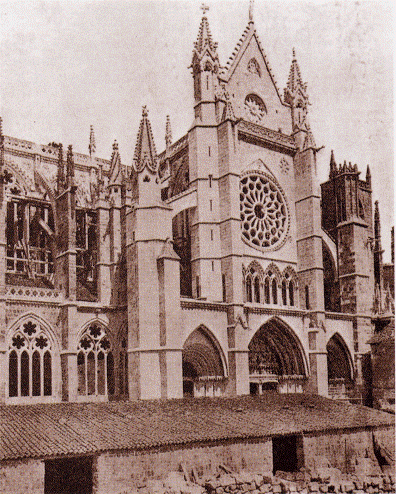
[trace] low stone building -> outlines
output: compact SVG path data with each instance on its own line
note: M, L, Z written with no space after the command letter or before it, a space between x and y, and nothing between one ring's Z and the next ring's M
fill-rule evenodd
M270 475L278 471L316 471L322 465L338 469L341 473L360 474L359 464L370 462L373 468L365 474L381 475L376 447L388 452L388 459L394 456L394 417L386 413L317 396L298 394L290 395L267 392L263 397L205 398L160 401L118 402L109 403L0 406L0 431L2 439L0 450L0 491L5 494L46 494L62 492L108 494L136 492L150 480L165 479L170 472L181 469L188 477L193 471L197 481L210 478L219 467L234 472L247 471Z

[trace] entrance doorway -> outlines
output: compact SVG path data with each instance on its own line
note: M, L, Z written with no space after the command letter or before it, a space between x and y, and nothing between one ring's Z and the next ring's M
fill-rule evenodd
M303 449L303 441L301 436L283 436L283 437L272 438L273 452L273 474L277 471L292 472L297 471L304 466Z
M45 483L44 494L92 494L93 490L93 463L91 457L78 457L73 458L50 460L45 461Z

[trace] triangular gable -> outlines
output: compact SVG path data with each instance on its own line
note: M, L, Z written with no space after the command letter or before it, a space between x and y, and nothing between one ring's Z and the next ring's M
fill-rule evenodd
M260 41L253 22L251 21L246 28L227 63L219 77L219 78L225 82L229 82L249 46L252 42L256 42L258 49L258 51L264 63L264 66L267 71L281 103L284 104L282 99L266 55Z

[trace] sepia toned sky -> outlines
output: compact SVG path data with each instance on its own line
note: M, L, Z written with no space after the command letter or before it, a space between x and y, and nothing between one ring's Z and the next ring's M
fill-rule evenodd
M72 145L76 152L88 153L89 125L94 124L98 156L110 159L113 139L118 139L123 162L131 164L142 105L147 104L158 152L164 149L165 115L170 114L174 139L181 137L189 128L193 119L192 76L188 68L201 17L201 0L177 1L161 0L129 1L42 1L6 2L0 0L0 109L5 134L44 144L54 141ZM309 117L317 146L326 146L318 155L318 168L321 181L327 178L331 148L334 149L336 161L357 163L364 179L367 163L372 169L374 200L380 200L383 245L386 260L390 260L390 229L393 224L393 152L394 139L393 118L393 11L391 2L349 1L319 2L256 0L254 7L255 26L282 94L286 84L294 46L311 102ZM224 66L248 22L249 1L207 0L209 21L213 37L219 44L220 63Z

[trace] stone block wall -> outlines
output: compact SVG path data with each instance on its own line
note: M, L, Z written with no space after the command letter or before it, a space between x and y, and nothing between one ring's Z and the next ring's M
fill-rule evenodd
M21 460L2 462L0 466L0 492L3 494L44 494L44 461L28 459L26 460Z
M240 443L225 443L221 445L194 447L186 447L179 449L143 453L136 455L129 452L117 453L104 453L97 458L96 494L113 494L140 487L145 479L158 479L165 478L169 472L179 469L182 463L188 472L194 467L199 477L207 477L223 463L232 470L239 471L246 468L252 471L267 471L272 469L272 440L259 441L247 441Z

